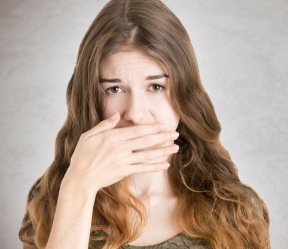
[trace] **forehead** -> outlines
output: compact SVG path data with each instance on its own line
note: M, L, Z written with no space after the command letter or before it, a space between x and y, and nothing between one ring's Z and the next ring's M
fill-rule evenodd
M144 73L146 72L150 74L153 73L167 73L164 66L151 57L138 50L126 50L122 51L107 55L100 63L100 75L103 76L107 74L118 74L130 72L131 73L132 71L140 73Z

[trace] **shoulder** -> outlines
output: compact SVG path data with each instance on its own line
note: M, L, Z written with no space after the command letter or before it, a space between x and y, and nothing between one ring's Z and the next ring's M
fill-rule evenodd
M260 197L256 191L252 188L248 186L244 185L244 193L248 201L248 207L251 211L251 216L252 214L255 218L257 217L265 220L269 219L268 216L268 211L266 206L264 202Z

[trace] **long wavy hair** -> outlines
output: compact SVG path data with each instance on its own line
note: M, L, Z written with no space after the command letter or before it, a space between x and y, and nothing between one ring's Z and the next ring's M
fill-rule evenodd
M242 248L270 248L268 211L264 203L254 190L240 181L237 170L228 153L219 140L221 128L213 106L201 82L195 54L187 32L177 17L160 0L110 0L96 17L84 37L80 46L76 65L68 86L66 95L68 111L67 118L57 136L55 146L55 159L43 175L35 183L28 193L26 212L19 233L20 240L33 248L45 248L51 229L61 182L69 166L71 157L81 134L98 124L103 118L104 97L99 81L99 65L104 57L126 47L132 47L140 50L163 65L168 71L172 84L170 84L171 102L180 118L177 130L181 136L174 142L180 146L178 153L171 156L171 166L168 170L168 178L178 202L175 219L182 230L187 236L203 239L213 249ZM110 186L100 189L96 196L91 226L89 248L95 248L94 242L101 241L103 249L116 249L138 237L148 220L143 203L129 191L126 178ZM139 226L132 230L127 215L128 208L134 208L140 219ZM94 236L96 231L105 229L109 224L111 235Z

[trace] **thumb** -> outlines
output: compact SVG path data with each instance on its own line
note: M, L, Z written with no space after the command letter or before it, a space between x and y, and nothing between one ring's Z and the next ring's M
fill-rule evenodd
M117 112L112 115L112 116L107 119L102 120L100 123L87 132L88 134L86 135L90 136L98 134L106 130L114 128L117 124L119 120L119 116L120 116L118 112Z

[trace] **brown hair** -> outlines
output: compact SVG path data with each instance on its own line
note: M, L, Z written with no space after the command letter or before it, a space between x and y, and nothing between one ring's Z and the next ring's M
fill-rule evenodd
M103 92L99 84L99 64L106 55L127 46L139 49L165 66L171 79L170 89L172 105L180 117L177 131L181 134L175 143L180 146L179 152L171 157L171 166L168 170L169 181L178 200L176 219L180 227L187 236L203 239L214 249L233 248L270 248L269 235L269 218L266 206L254 190L240 181L236 168L227 152L221 144L219 138L221 128L209 97L202 86L195 54L188 35L178 18L159 0L110 0L97 16L86 33L81 43L75 68L67 89L67 100L68 112L66 120L56 137L55 159L42 177L38 179L29 192L26 212L19 233L20 240L25 244L34 245L34 248L45 248L51 228L56 206L60 184L69 166L71 157L81 134L98 124L103 118ZM101 237L105 249L116 249L134 239L141 233L147 219L147 215L140 200L129 192L124 179L99 191L96 197L91 226L90 249L98 238L93 237L94 231L103 229L109 225L113 231L110 235ZM139 215L141 223L136 229L132 230L127 218L127 207L133 208Z

